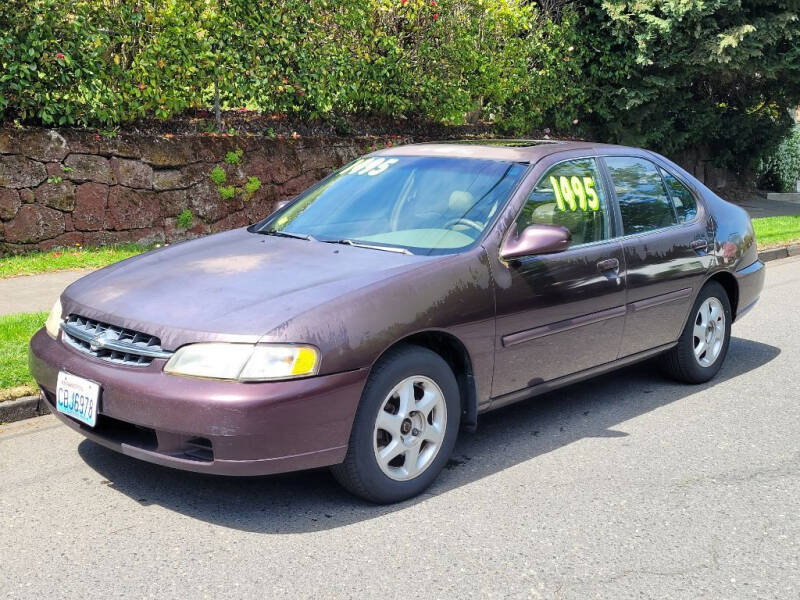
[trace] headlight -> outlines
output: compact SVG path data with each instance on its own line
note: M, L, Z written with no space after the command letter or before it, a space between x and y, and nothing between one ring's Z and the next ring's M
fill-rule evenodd
M319 363L317 350L312 346L278 345L256 345L250 358L239 375L239 380L252 381L283 379L314 375L318 372Z
M319 370L319 352L312 346L284 344L260 344L256 345L232 343L197 343L182 347L173 355L164 367L164 371L171 374L228 380L251 381L264 381L286 379L315 375Z
M59 298L57 299L52 308L45 323L45 329L50 336L55 339L57 338L62 320L62 306Z

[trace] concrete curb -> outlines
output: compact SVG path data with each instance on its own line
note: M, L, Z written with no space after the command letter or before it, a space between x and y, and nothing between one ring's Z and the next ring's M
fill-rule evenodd
M797 204L800 203L800 192L795 192L781 193L771 192L766 195L767 200L787 202L793 203Z
M51 413L49 408L45 402L41 400L39 396L28 396L12 400L0 402L0 423L7 423L44 415Z
M794 244L783 247L765 250L759 252L758 257L761 262L765 262L785 258L792 256L796 256L800 255L800 244Z

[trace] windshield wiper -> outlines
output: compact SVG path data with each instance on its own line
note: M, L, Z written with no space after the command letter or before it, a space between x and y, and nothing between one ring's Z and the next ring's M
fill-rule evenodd
M351 239L334 239L330 240L321 240L326 243L349 245L350 246L364 248L379 250L383 251L413 255L409 250L404 248L369 244L358 242Z
M281 237L286 237L290 238L301 239L309 241L319 241L310 234L293 233L291 232L281 231L274 229L269 229L267 230L261 230L256 232L265 235L269 235Z

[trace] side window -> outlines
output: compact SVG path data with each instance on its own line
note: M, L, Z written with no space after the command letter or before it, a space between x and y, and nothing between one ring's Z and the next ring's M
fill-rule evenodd
M662 169L662 174L677 213L678 222L682 223L692 221L697 214L697 207L695 198L688 188L672 175Z
M544 174L532 191L516 223L517 231L521 232L527 226L533 224L552 224L566 226L572 234L571 245L575 245L599 241L610 237L608 204L602 189L601 180L595 159L587 158L566 161L555 165Z
M607 157L605 158L616 192L622 218L623 227L625 235L645 232L677 224L675 212L664 185L658 168L648 160L634 157Z

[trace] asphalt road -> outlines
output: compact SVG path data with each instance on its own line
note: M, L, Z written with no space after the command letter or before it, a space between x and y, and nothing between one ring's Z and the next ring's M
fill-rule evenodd
M799 598L800 588L800 257L769 263L766 288L759 306L736 326L727 363L714 383L693 387L664 381L652 365L635 367L485 416L476 434L462 434L453 462L426 496L395 506L378 508L341 492L326 470L257 479L223 479L177 472L134 461L87 442L50 416L0 427L0 597L21 598L382 598Z

